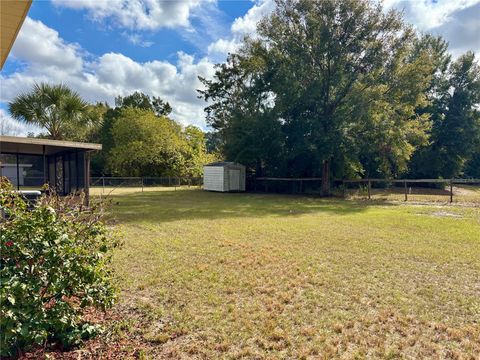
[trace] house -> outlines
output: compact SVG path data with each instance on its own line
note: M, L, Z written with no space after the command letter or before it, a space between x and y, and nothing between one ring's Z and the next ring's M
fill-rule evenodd
M26 159L28 159L28 164L33 163L39 168L37 172L40 178L37 185L47 184L60 195L65 195L82 191L85 192L88 199L90 175L90 154L95 151L102 150L102 145L98 144L56 140L20 137L8 136L0 136L0 168L2 172L0 175L5 176L20 189L22 185L21 181L16 181L21 178L21 173L25 168Z
M25 186L25 178L27 174L27 169L32 167L32 164L15 164L3 163L0 159L0 176L6 176L14 186Z

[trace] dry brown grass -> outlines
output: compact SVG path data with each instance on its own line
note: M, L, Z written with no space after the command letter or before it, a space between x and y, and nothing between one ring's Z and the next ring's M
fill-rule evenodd
M228 359L477 359L480 352L480 209L473 207L411 205L287 196L248 194L221 194L198 191L158 191L114 196L113 213L118 222L117 229L125 240L125 245L115 256L115 269L122 292L116 313L99 347L85 346L85 356L109 358ZM438 216L439 211L456 216Z
M154 357L187 358L475 358L480 352L480 211L476 208L445 207L446 211L460 217L439 217L438 207L373 204L288 196L235 194L215 194L195 191L191 192L167 192L121 197L115 210L128 243L117 256L116 267L124 290L123 300L133 312L149 319L139 332L150 345L149 353Z

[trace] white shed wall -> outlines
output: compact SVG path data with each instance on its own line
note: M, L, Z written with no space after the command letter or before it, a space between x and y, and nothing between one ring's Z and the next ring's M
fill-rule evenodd
M234 191L245 191L245 177L246 175L245 166L238 164L224 164L217 166L204 166L204 190L225 192Z
M203 186L204 190L213 191L229 191L225 189L224 174L224 167L204 166L204 182Z

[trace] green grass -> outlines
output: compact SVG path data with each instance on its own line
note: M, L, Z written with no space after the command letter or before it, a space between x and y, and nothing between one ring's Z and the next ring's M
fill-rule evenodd
M141 356L148 358L314 358L475 358L480 352L480 210L474 207L426 206L274 195L209 193L197 190L181 190L114 195L112 208L117 230L124 240L124 246L115 255L114 266L122 292L117 307L128 330L120 332L124 338L133 338L142 345Z

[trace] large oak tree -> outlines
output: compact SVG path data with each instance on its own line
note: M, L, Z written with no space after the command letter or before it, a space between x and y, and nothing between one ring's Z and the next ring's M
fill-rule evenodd
M370 175L379 174L397 175L406 170L408 160L416 148L427 140L426 133L430 126L428 114L419 114L415 110L426 103L425 91L430 81L432 62L426 51L415 51L416 34L395 11L384 12L380 4L365 0L303 0L297 1L279 0L273 13L260 22L255 39L246 39L238 53L229 56L227 63L218 66L214 81L202 80L207 88L200 93L210 104L206 109L208 122L224 137L224 148L226 155L234 160L242 161L264 173L292 176L322 176L324 193L328 193L332 167L336 176L356 174Z

